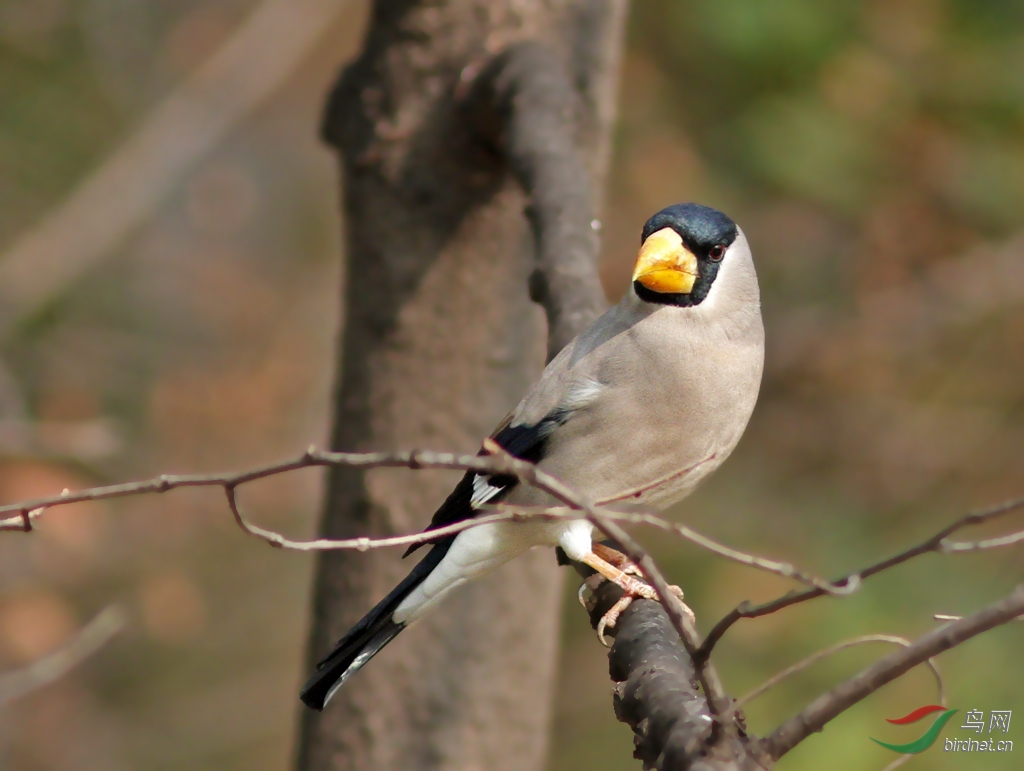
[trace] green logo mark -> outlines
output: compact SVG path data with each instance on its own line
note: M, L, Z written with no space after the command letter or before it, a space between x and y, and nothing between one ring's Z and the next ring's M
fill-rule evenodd
M942 712L924 734L914 741L904 744L894 744L883 742L872 737L872 741L892 751L902 754L914 754L919 753L927 749L934 743L942 729L948 721L957 711L956 709L947 709L939 705L926 705L915 710L902 718L886 719L891 724L904 725L916 722L931 714L938 712Z

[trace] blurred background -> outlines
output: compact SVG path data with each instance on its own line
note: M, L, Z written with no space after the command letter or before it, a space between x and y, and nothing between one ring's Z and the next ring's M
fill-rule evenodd
M996 1L645 0L633 6L604 224L603 280L611 300L625 291L643 220L666 204L693 199L724 209L742 225L757 255L768 339L765 381L752 424L731 462L680 511L693 526L730 543L836 577L914 543L961 513L1024 491L1024 2ZM326 440L340 279L335 161L316 136L320 106L338 67L356 52L367 10L359 0L0 0L0 502L11 502L78 487L172 472L230 470L284 457ZM53 649L106 604L119 601L132 615L129 629L73 674L3 709L0 719L0 767L7 769L282 769L289 763L300 684L312 557L269 548L237 531L216 492L183 491L52 512L32 534L0 537L0 669L13 669ZM1007 592L1024 577L1021 549L953 557L928 556L873 580L849 600L824 599L734 627L716 657L729 692L738 696L802 655L850 636L872 632L916 636L933 627L932 613L965 614ZM568 593L552 769L632 769L630 731L613 719L604 653ZM942 657L951 708L1016 711L1007 737L1019 745L1015 754L963 757L934 748L906 766L923 769L1011 769L1024 758L1024 625L997 629ZM917 737L883 722L938 699L928 673L916 671L852 709L786 758L780 769L883 768L893 757L867 737L900 743ZM706 627L743 599L763 600L787 590L785 582L643 533ZM305 471L245 489L241 501L254 520L297 537L312 535L319 505L319 474ZM829 686L887 651L875 646L843 653L769 693L747 710L752 731L763 734ZM956 716L943 735L971 739Z

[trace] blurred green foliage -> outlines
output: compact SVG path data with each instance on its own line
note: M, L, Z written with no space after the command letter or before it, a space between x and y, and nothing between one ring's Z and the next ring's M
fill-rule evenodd
M642 0L633 6L604 229L603 279L611 297L624 291L643 220L665 204L692 199L721 207L739 222L753 245L762 285L769 350L761 402L735 458L678 512L708 535L835 577L921 539L963 511L1024 492L1024 55L1024 3L925 0L815 3L808 0ZM0 346L0 498L14 500L82 484L176 470L221 469L279 457L325 437L338 281L334 160L314 138L320 103L341 58L354 52L365 7L358 3L279 95L234 132L109 260ZM0 538L0 668L38 656L112 598L125 602L138 620L130 633L72 676L24 700L0 722L0 767L16 769L272 769L288 763L302 653L309 558L260 548L233 530L220 499L186 495L92 508L48 520L31 539ZM4 0L0 5L0 256L121 142L152 107L230 35L252 0ZM738 696L798 658L846 637L872 632L917 636L933 626L932 613L968 613L1023 580L1021 551L927 558L871 580L854 598L817 602L737 626L722 643L716 661L730 691ZM572 601L568 601L552 769L634 769L628 730L613 720L604 655ZM1008 737L1020 743L1016 755L962 757L933 748L906 768L1009 770L1024 747L1022 625L991 632L940 659L953 708L1020 710ZM883 721L937 698L927 672L915 672L854 708L783 761L784 769L882 769L892 758L867 737L903 742L907 734ZM686 544L647 539L706 627L742 599L768 599L787 590L787 583L707 556ZM816 695L884 652L874 646L844 653L777 688L747 710L752 731L765 733ZM319 488L313 474L261 487L242 500L258 520L294 534L312 533ZM953 721L944 735L964 737Z

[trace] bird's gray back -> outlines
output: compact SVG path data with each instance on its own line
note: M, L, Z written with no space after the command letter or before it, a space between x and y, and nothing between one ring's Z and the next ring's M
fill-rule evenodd
M631 292L556 357L515 411L513 423L535 423L560 409L565 420L552 432L540 466L596 501L629 500L664 507L686 495L730 454L745 429L757 398L763 366L764 340L754 269L745 242L733 264L726 266L704 304L687 308L642 302ZM537 496L522 490L509 501L534 502Z

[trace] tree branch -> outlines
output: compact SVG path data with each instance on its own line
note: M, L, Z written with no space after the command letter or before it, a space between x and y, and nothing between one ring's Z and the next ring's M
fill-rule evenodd
M648 525L677 534L710 551L745 565L826 589L830 584L788 563L773 561L723 545L687 527L642 511L621 511L590 503L577 492L541 471L529 463L515 458L493 443L487 443L492 455L460 455L427 451L388 453L326 453L311 446L302 456L244 471L215 474L165 475L135 482L89 488L76 491L65 490L59 495L0 506L0 515L16 511L16 516L0 519L0 531L30 531L35 520L49 509L75 503L146 494L163 493L183 487L218 487L223 490L236 524L245 532L260 538L277 547L301 551L351 550L359 551L424 543L471 528L496 522L536 519L570 519L599 515L602 530L608 537L629 543L634 554L642 554L642 548L612 522ZM370 468L383 466L416 469L466 470L511 474L558 497L566 505L549 507L513 507L500 504L482 509L494 512L426 532L379 538L293 540L252 523L242 516L236 490L246 483L309 467L351 467Z
M946 538L964 528L980 525L1024 508L1024 498L1016 498L980 511L966 514L922 542L855 573L850 574L832 583L837 588L859 585L862 580L906 562L915 557L929 553L957 553L1009 546L1024 542L1024 531L1001 537L974 542L948 542ZM698 652L698 662L707 660L715 646L733 624L743 618L754 618L773 613L790 606L816 598L827 593L821 586L806 590L790 592L774 600L756 606L745 600L714 625Z
M871 634L844 641L814 653L777 673L753 690L734 702L731 709L738 710L792 676L806 669L814 664L839 652L857 646L878 642L884 642L898 645L909 649L913 644L908 640L898 636L878 634ZM926 663L935 678L938 691L939 703L945 706L945 685L936 663L929 658Z
M672 593L666 580L651 557L629 534L599 511L588 511L588 517L601 531L621 545L624 552L640 569L644 577L657 592L660 603L667 614L691 662L701 644L700 636L691 620L683 610L680 599ZM707 664L697 670L696 677L706 695L708 711L714 716L718 716L724 707L727 697L721 682L714 668Z
M826 593L841 596L849 595L856 589L856 585L837 586L790 563L773 560L728 546L706 536L683 524L669 521L630 504L599 501L595 504L604 515L617 522L646 525L677 535L719 556L746 566L798 581L809 586L821 588ZM576 510L557 507L536 507L514 506L500 503L492 506L485 504L480 509L504 512L515 512L525 515L537 514L556 516Z
M708 700L698 687L691 659L681 647L676 629L660 604L645 600L635 600L621 616L615 628L615 641L609 653L610 676L615 685L613 699L617 718L631 727L634 733L635 757L643 761L645 769L662 771L749 771L771 767L756 738L747 734L741 718L731 714L728 723L722 723L711 713ZM604 609L598 605L592 611L592 623L596 625Z
M778 760L811 734L822 730L825 724L856 703L919 664L983 632L1013 620L1024 612L1024 584L1020 584L1011 594L974 614L942 626L920 638L909 647L889 655L834 688L814 701L798 714L781 725L765 741L765 747L772 758Z
M548 354L549 360L605 310L606 302L596 269L598 243L593 186L576 137L583 107L564 65L547 46L529 40L512 46L493 59L477 76L470 102L478 132L501 152L529 200L526 212L535 239L537 267L530 280L531 298L543 305L548 319Z
M491 440L485 440L483 456L423 451L351 453L322 452L312 447L300 457L243 471L223 474L166 475L138 482L92 488L0 507L0 514L15 513L0 522L0 530L30 531L33 520L49 509L78 502L163 492L182 487L218 487L223 491L237 524L246 532L279 547L309 551L336 549L364 550L426 542L489 522L584 517L619 546L658 593L660 604L637 599L619 619L610 658L618 717L632 727L637 737L637 757L658 771L681 769L736 771L768 767L756 739L746 733L737 704L731 703L708 660L713 644L712 636L703 642L655 562L619 523L646 524L680 535L705 548L745 565L804 581L813 587L744 612L757 616L834 590L847 594L857 581L927 552L953 553L1020 543L1017 534L974 542L949 542L948 537L963 527L985 523L1024 506L1023 498L960 518L920 544L831 585L790 565L733 550L682 526L641 511L619 511L594 502L528 462L511 456ZM476 519L422 533L385 538L320 539L297 542L246 521L237 501L237 489L247 483L295 470L320 466L369 468L384 467L466 470L490 474L509 474L551 496L561 507L497 507ZM766 746L775 759L844 709L922 661L989 628L1024 614L1024 585L1009 598L986 610L948 625L882 661L826 695L777 730ZM596 587L592 623L617 600L616 587L607 584ZM816 654L778 677L783 677L837 649ZM717 633L736 611L714 627Z
M604 175L624 0L525 1L508 6L487 0L444 0L430 3L374 2L363 52L341 77L325 112L324 136L340 149L343 161L347 271L346 310L332 449L425 444L440 424L453 442L484 435L496 412L514 401L537 375L536 349L526 279L534 270L534 288L544 284L548 318L547 353L551 357L595 318L605 305L595 268L598 245L591 226L596 188L591 181ZM435 747L447 764L523 769L543 767L546 710L536 708L551 687L558 587L550 565L528 558L509 568L539 590L525 594L513 579L489 591L460 594L440 613L421 646L399 653L405 673L368 675L343 693L329 716L304 715L299 766L305 768L328 767L341 753L355 765L416 766L422 747ZM330 474L322 531L334 536L391 528L395 511L428 512L440 484L428 479L400 490L374 491L359 472ZM337 554L318 560L310 658L350 624L352 606L371 599L366 562ZM396 749L368 728L384 718L405 740ZM442 660L436 676L446 687L424 688L415 671ZM448 693L444 726L422 722L423 711L436 711L441 691ZM464 748L447 740L454 726L466 726L477 740ZM377 581L395 571L386 561L368 561ZM493 601L506 608L493 625L482 620ZM516 635L535 641L525 653Z

